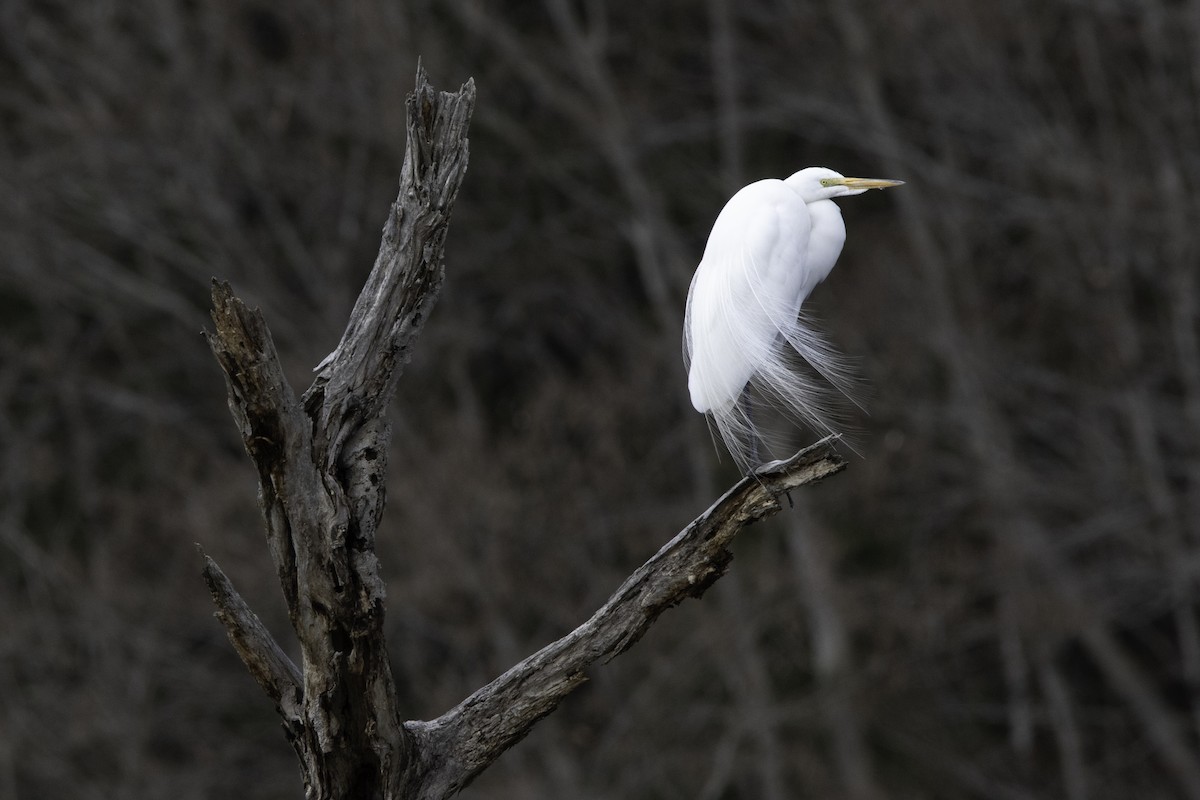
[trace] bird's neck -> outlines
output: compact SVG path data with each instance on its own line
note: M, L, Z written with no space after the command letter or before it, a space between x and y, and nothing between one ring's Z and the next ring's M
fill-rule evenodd
M824 280L832 269L840 253L846 237L845 227L839 207L832 200L824 199L807 204L811 221L811 231L808 245L807 262L813 271L814 285Z

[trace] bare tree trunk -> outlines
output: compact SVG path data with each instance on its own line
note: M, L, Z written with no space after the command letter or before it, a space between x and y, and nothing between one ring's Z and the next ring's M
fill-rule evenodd
M1072 705L1069 687L1049 654L1042 647L1037 658L1038 681L1047 704L1050 724L1054 733L1059 754L1065 796L1069 800L1084 800L1088 797L1087 780L1081 733Z
M841 470L845 466L828 438L782 462L773 462L737 484L633 574L584 625L521 662L436 720L402 722L383 634L384 596L374 544L383 509L389 427L385 413L407 356L438 295L443 277L443 247L453 204L468 161L467 131L475 97L471 81L455 93L435 92L419 70L416 90L408 99L408 141L399 194L385 227L380 253L337 349L319 365L313 386L298 400L288 384L262 314L245 306L225 283L214 282L211 347L225 373L231 410L258 471L268 543L303 655L301 668L291 662L212 560L205 557L204 573L228 636L256 680L275 703L300 761L309 800L430 799L455 795L587 679L587 669L622 653L638 640L664 610L704 591L723 574L731 558L727 545L746 525L779 511L778 496Z
M821 708L828 731L835 764L846 797L852 800L871 800L882 796L874 778L874 770L861 717L852 697L854 668L848 632L839 603L834 565L831 558L828 532L815 520L802 502L789 522L786 539L791 563L802 591L802 599L809 620L813 666Z
M729 620L732 633L732 647L727 656L718 660L718 666L732 695L736 698L735 712L754 747L755 770L759 781L756 796L764 800L783 800L787 795L782 749L775 712L778 702L775 697L762 648L758 640L759 629L750 610L746 591L735 576L723 584L717 594L717 600Z

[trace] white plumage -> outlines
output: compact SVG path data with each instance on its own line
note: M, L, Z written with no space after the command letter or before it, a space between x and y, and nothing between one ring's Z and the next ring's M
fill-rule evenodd
M748 384L755 388L759 397L819 431L831 432L828 390L796 366L800 357L848 397L853 377L837 354L804 321L800 308L814 287L829 275L845 242L845 229L839 208L831 199L901 184L891 180L847 178L828 168L809 167L784 180L761 180L744 187L731 198L716 219L689 291L684 332L684 357L689 369L689 391L694 408L710 416L735 461L746 473L758 465L759 448L769 446L751 416L749 402L742 397Z

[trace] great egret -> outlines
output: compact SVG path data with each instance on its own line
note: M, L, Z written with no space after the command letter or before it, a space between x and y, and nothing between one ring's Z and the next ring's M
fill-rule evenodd
M758 465L760 444L770 448L751 416L749 399L742 396L749 383L763 399L818 430L831 433L829 395L822 385L798 368L797 358L803 359L840 391L850 397L853 375L836 352L804 321L800 307L815 286L828 276L840 254L846 235L841 213L832 198L900 185L903 181L846 177L824 167L808 167L783 180L759 180L739 190L718 214L689 290L685 320L684 351L691 400L696 410L709 415L735 461L747 473Z

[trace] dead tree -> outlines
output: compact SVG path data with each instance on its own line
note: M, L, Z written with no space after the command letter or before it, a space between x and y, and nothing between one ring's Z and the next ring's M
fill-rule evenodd
M288 658L211 558L204 556L204 575L230 639L257 682L274 702L301 763L308 800L441 799L457 793L585 681L590 667L619 655L640 638L661 612L688 597L699 597L724 572L730 560L729 543L748 524L779 511L779 498L790 490L837 472L845 466L827 439L738 483L631 575L594 615L570 634L535 653L433 721L402 721L383 635L384 587L378 574L374 543L383 508L389 429L386 411L409 353L437 297L444 276L443 251L451 210L468 163L467 131L474 103L474 84L469 81L456 93L436 92L419 69L415 92L407 98L407 144L398 195L386 222L379 254L337 349L320 364L314 384L298 399L287 382L262 313L245 307L226 283L214 281L211 347L225 374L230 408L258 473L267 540L303 656L301 667Z

